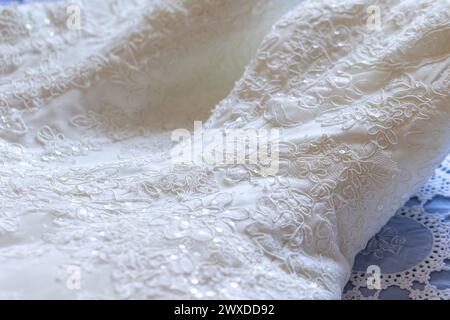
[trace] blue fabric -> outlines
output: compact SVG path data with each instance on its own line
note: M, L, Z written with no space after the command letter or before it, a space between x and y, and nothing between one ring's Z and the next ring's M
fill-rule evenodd
M15 3L24 3L24 0L0 0L0 4L4 4Z

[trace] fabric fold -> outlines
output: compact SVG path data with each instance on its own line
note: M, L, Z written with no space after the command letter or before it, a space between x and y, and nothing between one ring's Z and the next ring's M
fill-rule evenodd
M348 279L354 257L419 186L423 184L450 149L449 77L450 73L450 7L448 1L298 1L130 1L79 1L84 21L80 30L67 30L67 3L32 4L1 9L0 28L5 29L0 53L4 58L0 88L0 263L0 293L1 297L107 299L122 298L141 299L339 299ZM253 140L262 138L274 148L267 163L245 152ZM183 163L175 161L173 150L190 153L194 148L213 152L213 161L205 161L206 153ZM214 145L226 135L232 135L240 149L228 151L228 145ZM181 143L172 141L176 132L190 136ZM205 121L205 126L197 126L195 121Z

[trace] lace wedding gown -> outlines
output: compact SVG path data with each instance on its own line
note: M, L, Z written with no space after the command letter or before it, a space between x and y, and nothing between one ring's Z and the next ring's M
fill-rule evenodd
M254 0L232 1L208 0L155 1L149 0L81 0L82 29L68 29L67 2L28 5L0 8L0 296L4 298L137 298L331 299L340 298L356 254L425 180L450 149L450 3L445 0L420 1L354 0L336 1ZM194 120L205 120L205 130L259 128L280 130L279 172L266 176L258 166L193 164L177 165L171 162L171 131L178 128L192 129ZM380 13L381 21L375 26L370 24L370 7Z

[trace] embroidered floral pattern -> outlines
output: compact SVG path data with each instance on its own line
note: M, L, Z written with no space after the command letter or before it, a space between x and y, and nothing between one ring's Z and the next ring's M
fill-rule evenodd
M340 297L355 256L427 177L448 151L450 128L448 66L449 46L430 45L430 39L444 44L450 31L449 7L446 1L375 1L387 15L380 31L370 31L366 27L368 1L348 0L337 6L324 1L310 1L295 8L296 1L247 0L243 1L195 0L157 2L140 0L80 1L84 6L86 26L80 33L66 30L60 16L64 4L35 4L14 9L0 20L0 28L7 30L0 48L8 56L23 51L22 59L7 59L1 70L10 81L1 83L0 112L0 242L0 260L5 267L30 258L60 268L69 263L80 267L87 276L80 292L61 291L68 296L82 298L260 298L323 299ZM277 127L281 132L279 173L263 177L256 166L218 165L174 166L167 157L171 144L141 150L150 137L167 142L171 129L202 116L217 103L205 127L212 129ZM388 230L379 238L385 245L373 244L379 250L399 251L400 240ZM64 278L45 270L41 278L64 285ZM20 289L6 292L7 297L28 294ZM0 271L0 281L10 282L14 277ZM17 21L18 29L12 30L11 21ZM292 11L278 19L288 7Z
M364 255L369 255L371 254L380 259L382 259L384 255L384 252L390 252L394 254L398 254L402 248L406 238L400 236L395 228L391 227L385 227L376 237L369 241L367 247L361 253Z

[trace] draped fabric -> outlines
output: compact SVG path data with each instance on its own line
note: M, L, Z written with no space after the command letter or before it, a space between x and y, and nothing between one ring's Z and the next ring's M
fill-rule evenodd
M431 174L450 151L450 3L446 0L429 1L359 0L330 1L260 0L226 1L213 0L93 0L7 6L0 10L0 296L5 298L156 299L335 299L340 298L356 255ZM210 145L227 131L278 131L276 170L267 172L263 164L216 163L197 161L182 163L174 162L174 151ZM194 121L202 121L210 139L183 144L172 140L177 129L194 130Z

